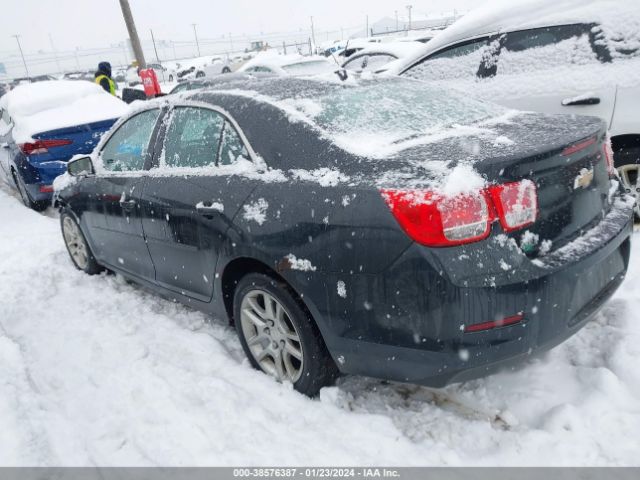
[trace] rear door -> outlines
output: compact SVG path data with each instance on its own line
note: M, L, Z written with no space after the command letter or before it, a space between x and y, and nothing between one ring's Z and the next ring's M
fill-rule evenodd
M143 227L156 271L156 282L166 288L202 301L210 301L213 291L213 282L219 251L235 214L254 188L254 182L238 174L237 163L250 161L248 152L236 126L225 114L215 109L191 106L178 106L172 110L166 131L162 132L157 143L155 164L145 185L142 198L145 209Z
M610 123L615 103L615 84L599 81L598 73L612 58L600 38L599 27L589 24L576 24L541 28L508 33L500 40L501 44L497 57L486 56L485 62L494 64L495 77L487 81L497 86L491 90L504 106L547 113L588 115L597 116Z
M141 195L146 178L145 168L150 165L154 135L160 110L150 109L137 114L118 127L99 152L97 174L87 179L87 188L93 191L89 204L87 215L87 223L95 254L100 261L136 276L153 281L155 272L142 230L142 215Z

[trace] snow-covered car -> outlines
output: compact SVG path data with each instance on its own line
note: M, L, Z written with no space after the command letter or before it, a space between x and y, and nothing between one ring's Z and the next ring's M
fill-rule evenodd
M353 54L342 64L342 68L357 73L368 72L377 73L381 73L390 69L393 71L395 66L401 63L404 64L405 58L414 58L416 54L424 49L424 44L417 41L397 41L395 42L378 43L367 47Z
M152 68L155 72L159 82L173 82L177 80L177 76L176 71L161 64L155 63L149 63L146 68ZM131 87L142 84L138 71L139 69L136 65L132 65L127 68L125 77L127 85Z
M234 82L243 82L250 78L256 79L273 77L275 75L262 73L237 72L227 74L214 76L209 78L201 78L194 80L182 82L176 85L169 93L170 95L178 93L209 88L233 88Z
M339 67L334 61L330 60L323 56L304 56L297 54L280 55L270 52L265 52L259 54L254 58L243 65L237 70L238 72L261 73L265 73L280 76L310 76L328 73L336 71Z
M598 118L515 112L416 81L395 77L342 82L288 77L238 81L229 89L196 91L151 101L119 122L91 155L72 161L58 193L63 236L75 267L91 275L108 268L167 297L234 323L251 365L311 396L332 381L338 371L435 386L488 374L503 365L557 345L585 325L620 285L628 267L634 200L620 190L607 149L606 124Z
M515 2L490 2L469 13L426 44L423 52L389 72L458 89L469 94L513 108L549 113L562 113L598 116L606 121L610 130L615 161L627 189L640 197L637 186L640 157L640 14L638 3L609 0L597 0L586 2L575 0L526 0Z
M53 190L52 184L55 178L65 172L67 163L74 155L90 153L103 135L128 108L123 102L94 83L64 80L33 83L19 86L0 98L0 168L4 181L18 190L25 205L36 210L44 209L49 205Z

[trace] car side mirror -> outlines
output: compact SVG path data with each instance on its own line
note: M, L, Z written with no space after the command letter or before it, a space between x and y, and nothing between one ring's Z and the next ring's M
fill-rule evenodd
M91 158L87 156L74 159L68 162L67 167L67 171L69 175L73 177L90 175L95 173L94 167Z

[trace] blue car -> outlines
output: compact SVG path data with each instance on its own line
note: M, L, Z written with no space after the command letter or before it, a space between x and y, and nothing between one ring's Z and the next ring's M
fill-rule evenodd
M54 179L66 171L66 164L76 154L90 154L103 135L127 109L126 103L105 92L99 86L87 82L69 81L53 81L20 86L0 98L0 172L7 183L18 191L25 205L37 211L43 210L51 203Z

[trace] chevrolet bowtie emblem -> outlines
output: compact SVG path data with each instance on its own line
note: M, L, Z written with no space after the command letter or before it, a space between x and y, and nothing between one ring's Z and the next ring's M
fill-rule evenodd
M594 172L593 168L589 169L583 168L577 176L574 181L574 189L582 188L586 188L592 183L594 176Z

